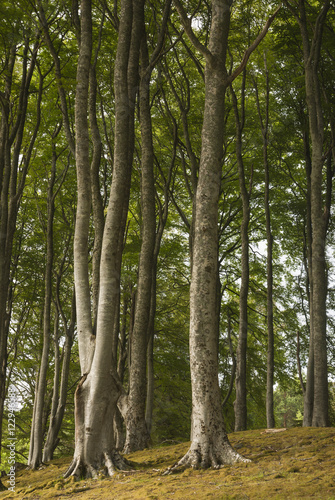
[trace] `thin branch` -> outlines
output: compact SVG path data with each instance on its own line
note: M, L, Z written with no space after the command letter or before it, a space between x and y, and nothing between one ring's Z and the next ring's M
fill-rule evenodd
M259 34L253 43L247 48L245 52L242 60L239 66L235 70L226 80L229 86L241 73L245 68L249 59L249 58L252 53L257 47L263 39L267 33L273 21L277 15L282 6L283 5L279 5L279 6L276 10L272 16L270 16L265 24L263 30Z
M215 58L208 48L203 45L199 40L195 34L192 29L192 18L189 18L180 1L178 0L174 0L174 4L178 12L183 26L185 31L195 48L201 52L209 64L214 65L215 63Z

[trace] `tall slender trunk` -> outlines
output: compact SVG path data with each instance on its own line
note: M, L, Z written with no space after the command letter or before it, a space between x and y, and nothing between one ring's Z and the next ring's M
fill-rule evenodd
M310 151L308 130L304 130L305 167L307 186L306 203L306 240L305 244L306 248L306 254L305 258L306 262L306 292L308 299L310 317L309 322L310 327L309 348L306 383L304 397L304 407L303 426L311 426L313 417L314 385L314 355L313 332L312 295L313 297L312 282L312 233L311 210L311 177L312 163Z
M266 402L266 408L267 428L271 428L275 427L273 391L274 379L274 338L273 315L273 238L271 224L270 195L270 170L268 158L268 144L269 122L269 98L270 94L269 75L267 64L266 55L264 52L264 61L266 80L265 103L265 117L262 116L257 85L256 80L255 83L257 107L260 122L263 144L263 158L265 186L264 197L264 204L266 223L267 255L267 336L268 340L267 345L267 379Z
M42 462L43 434L43 419L45 400L47 377L47 372L49 364L49 358L51 318L52 290L53 261L54 257L53 244L53 228L55 208L55 203L54 188L56 176L56 163L57 159L55 149L53 153L50 179L49 180L47 202L47 219L46 244L45 290L43 324L43 343L41 359L38 380L38 384L36 388L34 406L34 417L32 423L32 429L29 452L28 465L35 470Z
M146 366L149 339L148 334L150 323L154 321L155 310L153 308L152 294L155 290L152 283L157 279L152 270L157 268L153 262L158 259L155 255L156 233L154 164L154 156L150 102L150 81L155 59L161 49L164 39L164 33L168 18L171 1L167 1L164 10L162 27L157 46L150 61L148 50L144 19L144 2L136 2L136 10L133 15L138 23L138 39L141 43L140 58L141 70L139 90L140 123L141 131L141 211L142 215L141 238L141 248L138 275L138 281L136 302L134 324L130 346L131 354L131 361L129 373L129 392L127 404L126 427L126 439L124 451L128 453L148 446L150 437L146 423L146 397L147 393ZM136 37L133 43L138 43Z
M309 26L310 21L307 17L305 1L300 0L298 13L289 5L296 16L299 24L302 40L305 78L306 100L308 111L310 136L311 140L311 216L312 238L311 273L311 336L310 343L313 349L313 362L309 365L309 369L314 368L314 393L312 426L327 426L329 421L328 416L328 378L326 337L327 321L326 301L327 297L326 252L326 236L329 217L329 208L323 199L323 168L324 164L323 151L324 131L323 114L318 69L320 58L323 29L327 14L330 7L330 0L324 2L313 27L313 37L310 41Z
M236 357L236 379L235 383L236 391L236 398L234 406L235 412L235 431L246 430L247 426L247 347L248 325L248 302L249 280L249 248L250 194L246 188L246 184L244 164L242 153L242 135L244 124L245 83L246 75L244 71L242 86L241 112L239 113L236 95L232 87L231 90L235 115L236 129L236 154L238 169L239 181L242 204L241 245L242 246L241 265L241 279L239 309L239 330L238 343Z
M153 153L149 94L149 83L150 79L145 81L142 74L139 86L140 123L141 131L141 213L142 217L141 236L141 247L138 274L138 281L135 308L134 323L130 345L129 390L127 401L127 409L125 417L126 425L126 439L124 447L124 454L148 447L149 437L145 421L146 377L147 328L149 319L151 286L152 274L151 269L155 238L155 209L153 163ZM134 4L134 21L132 47L135 58L133 62L134 69L138 69L139 53L134 51L135 46L141 46L141 64L142 68L146 67L148 57L145 35L144 14L144 1Z
M59 372L57 377L56 368L55 367L54 382L54 388L53 401L48 432L43 453L43 463L52 460L54 452L59 440L58 436L63 420L67 398L68 382L70 370L71 353L74 335L75 321L75 299L73 294L70 323L68 326L62 308L58 307L60 315L61 314L66 337L62 357L62 367L59 383Z
M274 382L274 337L273 314L273 237L271 227L270 196L270 183L269 168L267 150L267 131L264 137L264 143L263 147L265 175L265 195L264 200L266 219L267 251L267 332L268 336L267 355L267 382L266 405L267 428L274 428L275 424L274 411L274 396L273 392Z
M4 92L0 97L1 106L0 147L0 290L0 435L0 463L1 459L2 425L4 405L6 394L7 345L9 331L11 307L10 303L10 273L13 243L15 234L17 214L20 206L20 197L23 190L31 156L40 123L40 108L42 92L42 76L40 80L36 111L36 120L35 127L26 151L25 160L21 166L20 179L18 174L29 95L29 88L35 67L39 44L38 36L30 55L30 40L26 38L22 51L22 60L20 64L21 72L21 82L18 94L13 96L12 83L16 60L18 56L16 44L11 46L6 56L7 64L5 72L5 87ZM16 116L11 116L12 100L17 102Z

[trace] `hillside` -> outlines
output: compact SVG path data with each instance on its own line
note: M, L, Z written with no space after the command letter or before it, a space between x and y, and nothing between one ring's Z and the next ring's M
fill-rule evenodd
M219 470L189 470L171 475L163 475L164 471L182 456L187 449L188 443L166 446L134 453L126 457L133 463L134 470L129 472L120 472L112 478L102 478L98 480L84 480L76 482L71 479L65 480L61 477L68 465L70 457L55 460L36 471L23 470L17 473L15 496L9 490L0 494L0 499L20 498L20 500L31 499L79 499L94 500L111 499L115 500L160 499L249 499L307 499L312 498L335 499L335 428L295 428L275 433L266 433L263 429L229 434L229 438L231 442L240 453L251 459L251 463L225 467Z

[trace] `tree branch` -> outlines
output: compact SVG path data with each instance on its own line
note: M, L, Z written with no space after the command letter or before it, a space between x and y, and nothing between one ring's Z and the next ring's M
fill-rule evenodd
M215 63L215 58L208 48L203 45L196 36L192 29L192 18L189 18L180 1L178 0L173 0L176 8L180 17L182 24L187 35L194 46L198 50L202 53L208 63L214 65Z
M263 39L267 33L273 21L277 15L282 6L281 3L272 16L270 16L264 26L263 30L259 34L253 43L247 48L245 52L242 60L240 64L227 79L228 86L240 75L240 73L244 70L246 66L250 56L252 53Z

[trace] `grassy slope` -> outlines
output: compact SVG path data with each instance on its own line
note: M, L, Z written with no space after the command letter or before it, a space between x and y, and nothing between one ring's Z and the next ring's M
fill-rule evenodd
M335 428L296 428L272 434L259 430L229 434L230 441L240 453L251 459L252 463L227 466L219 470L188 470L176 474L164 476L162 472L182 456L188 448L187 443L148 450L131 454L126 457L134 463L136 470L127 473L119 472L112 478L103 478L96 480L85 480L74 482L72 478L65 480L61 477L69 464L70 458L57 459L38 471L23 470L17 473L15 495L7 491L0 494L0 499L7 498L34 499L77 499L93 500L111 499L115 500L160 499L253 499L308 499L312 498L335 499Z

